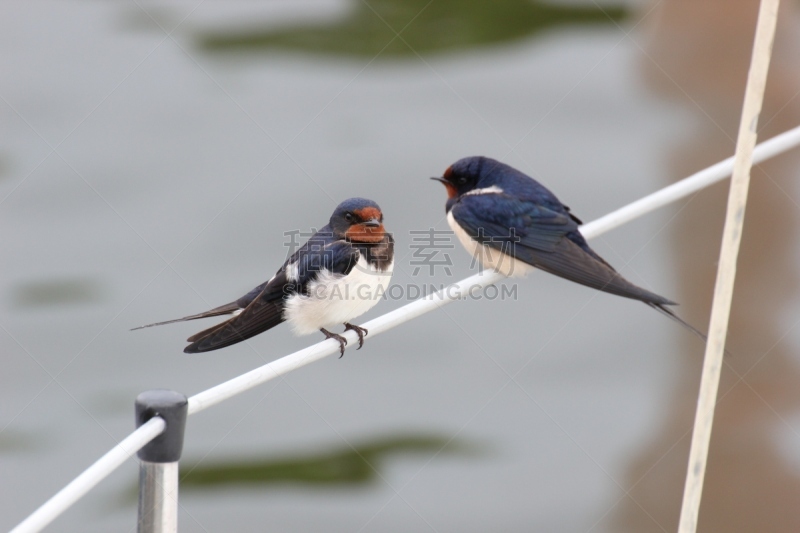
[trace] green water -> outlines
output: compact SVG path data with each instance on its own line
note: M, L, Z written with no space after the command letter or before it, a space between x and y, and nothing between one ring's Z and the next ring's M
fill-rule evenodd
M388 58L395 58L436 53L464 51L478 47L505 43L527 37L547 29L566 25L611 24L625 17L626 10L620 7L574 6L557 5L534 0L499 0L490 2L482 0L372 0L368 2L357 2L352 14L343 20L326 25L301 25L276 29L200 33L196 38L202 48L209 51L241 51L281 49L323 54Z
M441 457L478 451L476 446L453 440L446 436L416 435L400 435L356 444L351 447L338 447L332 450L310 455L263 459L255 458L226 461L206 460L200 463L193 462L189 459L181 463L181 490L189 490L202 488L206 489L228 484L247 485L266 485L288 483L310 486L361 485L370 484L380 479L380 473L385 461L396 456L412 454L423 457Z

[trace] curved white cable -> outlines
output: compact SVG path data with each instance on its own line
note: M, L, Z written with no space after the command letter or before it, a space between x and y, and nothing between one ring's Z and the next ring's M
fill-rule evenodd
M92 489L96 485L128 459L134 455L143 447L164 431L166 424L161 417L153 417L138 428L116 446L104 455L55 495L46 502L27 518L13 529L10 533L30 533L40 531Z

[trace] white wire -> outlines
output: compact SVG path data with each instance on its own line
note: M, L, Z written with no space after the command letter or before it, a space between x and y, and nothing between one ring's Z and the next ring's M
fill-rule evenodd
M40 531L92 489L96 485L148 443L164 431L167 425L161 417L153 417L137 429L93 464L13 529L10 533L31 533Z
M582 226L580 231L586 238L590 239L617 227L641 216L691 194L730 176L734 165L734 156L722 161L614 211ZM784 152L800 144L800 125L774 137L758 145L753 154L753 164L757 164Z
M253 387L338 351L340 346L336 340L329 339L274 361L193 396L189 398L189 415L193 414L225 400ZM419 299L370 321L362 325L372 337L437 308L459 299L467 299L473 290L492 285L506 277L492 270L485 270L423 298ZM345 335L350 345L358 340L354 331L347 331Z
M160 418L154 419L139 428L43 505L11 532L16 533L39 531L62 513L133 454L163 431L163 427L145 432L144 428ZM582 226L580 231L587 239L591 239L654 210L691 194L730 175L733 165L733 158L729 158ZM339 351L336 340L325 340L294 353L283 357L188 398L188 415L194 414L263 383ZM485 270L472 276L363 324L372 337L458 299L467 299L473 291L501 281L505 276L492 270ZM754 162L762 162L800 144L800 125L759 145L754 152ZM357 342L357 334L351 330L343 334L350 344Z
M582 226L580 231L587 239L591 239L652 211L689 195L729 176L732 171L734 158L731 157ZM267 364L193 396L189 400L189 415L198 412L258 385L329 355L338 349L338 343L333 340L326 340ZM397 326L420 315L458 299L476 289L501 281L505 277L488 269L443 289L444 293L438 292L394 310L363 325L372 336ZM759 145L754 152L754 163L761 162L786 151L800 144L800 125ZM349 331L345 335L349 343L357 340L355 332Z

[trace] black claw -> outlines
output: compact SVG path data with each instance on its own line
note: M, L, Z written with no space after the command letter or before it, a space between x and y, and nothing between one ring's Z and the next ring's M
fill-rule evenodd
M342 336L331 332L323 328L319 329L326 337L326 339L334 339L339 342L340 352L340 359L344 355L345 347L347 344L347 340Z
M348 323L344 323L345 331L349 330L353 330L357 333L359 341L359 345L357 349L360 349L363 345L364 339L368 334L368 330L365 328Z

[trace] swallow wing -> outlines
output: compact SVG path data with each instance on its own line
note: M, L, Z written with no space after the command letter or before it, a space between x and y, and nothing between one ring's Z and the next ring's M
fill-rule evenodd
M239 314L228 320L193 335L186 340L192 343L184 349L184 353L197 353L215 350L240 342L280 324L283 320L282 313L283 308L282 301L284 289L290 285L286 277L286 271L280 271L270 281L258 287L237 301L238 305L245 304L243 309ZM252 294L260 288L259 294Z
M522 200L502 194L466 196L452 208L454 219L475 240L550 273L574 282L613 294L659 305L670 305L674 303L663 297L643 289L627 281L590 248L580 233L575 218L565 208L560 212L530 201Z
M578 225L566 210L558 211L532 201L523 200L504 194L469 194L462 197L453 207L451 211L455 220L472 238L481 243L497 249L514 245L545 252L553 252L565 235L577 231Z
M345 276L351 272L361 256L359 250L350 243L344 240L337 240L311 247L298 257L296 264L296 278L297 292L305 294L310 284L318 280L323 275Z

